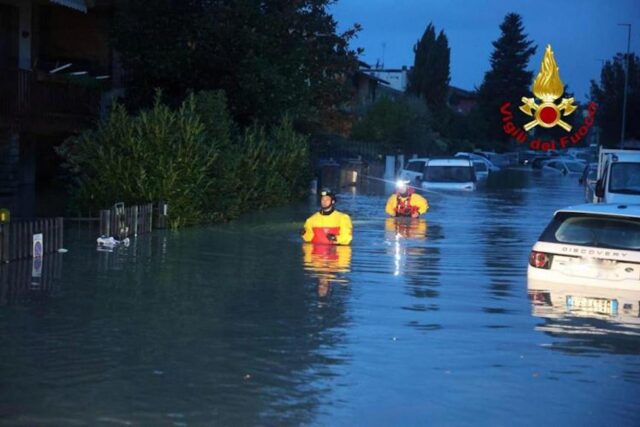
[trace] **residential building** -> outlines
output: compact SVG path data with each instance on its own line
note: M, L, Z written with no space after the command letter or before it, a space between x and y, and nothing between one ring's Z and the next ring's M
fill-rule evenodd
M57 174L58 160L53 149L67 138L92 125L108 107L109 101L121 88L121 71L109 42L109 31L113 14L113 1L102 0L0 0L0 207L9 207L13 212L13 217L28 217L36 214L35 192L48 187Z
M403 66L399 69L370 68L362 68L361 71L373 77L377 78L386 82L384 85L400 92L405 92L408 84L408 70L406 66Z

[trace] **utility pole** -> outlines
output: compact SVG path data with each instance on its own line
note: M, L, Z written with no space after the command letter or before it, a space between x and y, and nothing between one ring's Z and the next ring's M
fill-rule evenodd
M629 66L630 46L630 42L631 24L617 24L620 26L626 26L628 29L628 35L626 59L625 72L624 88L623 97L622 120L621 134L620 145L620 149L624 148L623 147L625 136L626 116L627 94L628 88Z

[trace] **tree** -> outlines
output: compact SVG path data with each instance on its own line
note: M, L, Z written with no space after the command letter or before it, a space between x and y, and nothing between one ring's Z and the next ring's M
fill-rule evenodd
M518 14L511 13L506 15L504 20L500 27L502 33L500 37L492 43L495 49L491 56L491 69L485 73L484 79L478 91L478 103L479 115L484 123L483 128L477 129L480 137L497 142L497 148L503 150L507 148L510 137L503 132L501 120L500 106L506 102L511 102L513 108L517 108L522 96L526 96L531 92L532 72L526 69L531 56L535 54L537 48L524 32L522 20Z
M431 118L428 110L423 101L414 97L408 96L395 100L385 97L380 98L367 112L363 118L353 126L351 137L355 140L369 142L379 145L382 150L393 152L416 153L425 153L431 150L430 146L433 141L430 128Z
M409 76L409 84L407 90L411 93L424 98L429 108L434 111L445 108L449 89L450 75L450 49L448 45L448 39L442 30L436 38L434 25L430 23L423 34L422 38L418 41L414 47L414 65Z
M332 0L302 0L294 2L282 0L223 0L214 2L207 0L129 0L117 17L113 37L128 76L126 84L130 106L139 107L147 105L152 98L155 88L161 88L168 99L178 102L191 91L222 89L227 95L231 114L242 126L257 121L267 124L277 123L286 112L297 118L315 117L333 109L345 99L342 78L357 68L356 52L349 49L348 42L360 30L357 25L342 34L337 33L335 20L326 10Z
M591 80L591 97L598 106L598 111L596 115L596 122L602 131L601 142L607 147L618 147L620 142L625 74L624 75L626 54L617 54L612 60L605 63L602 69L599 84ZM640 139L640 123L636 118L640 116L640 59L634 54L630 54L629 61L629 76L628 83L625 140Z

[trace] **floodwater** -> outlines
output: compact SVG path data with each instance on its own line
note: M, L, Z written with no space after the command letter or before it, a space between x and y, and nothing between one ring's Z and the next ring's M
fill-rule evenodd
M27 426L119 425L180 426L205 425L351 426L472 425L594 425L640 426L640 293L596 295L620 302L615 312L584 303L591 296L574 290L527 291L526 267L530 248L556 209L583 201L576 177L548 177L510 170L492 176L486 186L471 194L427 193L431 208L423 221L397 222L384 218L385 192L373 186L341 192L338 207L352 214L355 236L351 247L330 249L303 245L298 238L303 219L316 208L311 202L249 215L229 225L156 232L133 240L131 246L108 253L95 251L95 232L79 226L65 233L67 253L48 257L36 275L30 262L0 268L0 424ZM581 310L568 309L568 296L583 301Z

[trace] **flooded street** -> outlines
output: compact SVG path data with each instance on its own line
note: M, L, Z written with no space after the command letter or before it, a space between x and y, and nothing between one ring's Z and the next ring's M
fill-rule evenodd
M78 226L65 233L65 246L70 252L46 259L41 278L31 279L31 265L8 264L0 274L0 425L332 425L599 425L640 426L640 291L604 295L621 301L616 311L607 314L574 310L554 304L575 294L527 290L526 270L529 251L556 209L583 202L583 191L575 177L542 176L516 170L492 174L487 184L473 193L425 193L431 208L423 220L409 222L386 219L383 208L391 188L346 189L339 194L337 208L350 214L355 225L352 247L315 248L301 243L299 232L304 220L317 206L310 203L250 214L231 224L176 231L155 231L112 253L95 251L95 232Z

